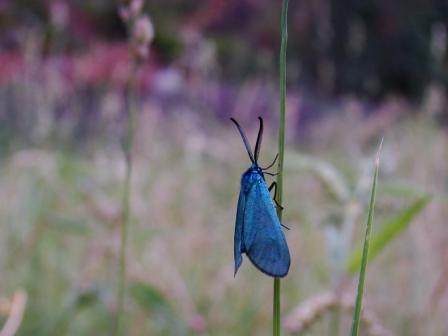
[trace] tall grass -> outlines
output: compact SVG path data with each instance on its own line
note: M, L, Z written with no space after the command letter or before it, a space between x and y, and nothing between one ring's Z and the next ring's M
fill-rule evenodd
M283 192L283 175L284 157L285 135L285 126L286 94L286 57L288 33L287 30L287 22L288 0L283 0L282 4L281 19L281 36L280 59L280 84L279 82L280 96L279 123L278 138L278 144L279 162L277 180L277 204L282 204ZM273 306L273 336L280 336L280 300L281 284L279 278L275 278L274 281ZM281 223L282 217L282 207L277 207L277 214Z
M135 82L137 67L136 62L132 60L130 69L127 93L127 114L128 118L127 123L127 132L123 144L123 155L125 159L125 175L123 185L122 208L122 212L120 232L120 242L119 267L117 293L117 307L114 331L114 335L120 335L121 333L124 308L124 301L126 289L126 271L127 247L130 216L130 200L132 168L132 146L134 135L135 103Z
M114 335L120 335L121 332L124 308L124 301L126 289L126 271L127 247L130 216L130 200L132 168L132 145L134 136L135 92L136 64L132 62L130 73L130 77L128 85L128 122L126 139L123 144L123 152L125 159L125 174L123 190L121 227L120 238L119 271L117 293L117 307L116 326L114 329Z
M148 55L148 47L154 35L152 24L148 16L141 13L145 1L124 1L120 6L119 10L122 20L126 23L128 35L129 73L127 91L127 131L123 139L123 155L125 159L125 174L123 190L120 243L119 267L117 293L117 307L114 331L114 335L120 335L124 317L124 304L126 291L127 247L130 218L130 203L132 168L133 167L132 148L134 137L136 110L137 73L139 66L145 60Z

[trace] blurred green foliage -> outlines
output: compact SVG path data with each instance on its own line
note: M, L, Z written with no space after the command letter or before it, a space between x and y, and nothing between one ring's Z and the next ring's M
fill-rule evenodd
M414 219L428 204L431 199L431 196L426 195L419 198L400 213L382 225L380 225L381 231L374 233L371 239L369 257L368 255L369 261L374 258L388 245L396 238L411 224ZM362 249L360 245L350 254L347 265L348 272L352 274L358 271L361 263Z
M272 282L258 273L245 261L238 278L233 278L232 265L233 228L239 175L247 164L247 158L232 128L213 127L213 138L207 138L205 129L189 119L160 119L158 123L142 123L136 146L132 225L130 236L129 276L130 284L127 301L127 335L196 335L199 329L213 335L266 335L270 332ZM0 296L7 296L19 287L25 289L29 298L24 318L18 335L109 335L113 314L121 183L123 164L119 146L98 142L86 152L78 153L49 148L15 150L2 160L0 179L0 270ZM382 324L399 334L414 314L424 314L420 293L430 296L433 275L438 273L438 263L427 263L440 257L441 249L436 239L442 239L445 228L446 202L443 197L436 197L430 204L431 209L410 221L409 211L421 210L428 200L413 185L419 185L438 196L446 193L438 173L446 162L438 153L446 147L446 138L439 138L444 132L432 124L410 118L386 131L384 167L379 190L376 216L379 232L400 226L400 233L387 236L387 246L370 266L366 292L370 309L377 311ZM286 155L284 221L291 229L287 234L293 260L290 274L283 283L283 308L286 314L310 296L332 287L338 272L346 272L346 259L339 268L335 238L346 241L346 236L336 234L353 220L353 242L359 241L363 235L366 205L364 178L371 176L363 156L343 145L346 138L352 141L353 135L337 136L331 132L346 131L347 118L343 123L331 122L332 127L312 142L298 150L289 145ZM443 308L422 325L423 330L434 330L434 335L444 334ZM275 140L267 124L266 140L261 159L266 164L275 156ZM320 322L309 330L310 335L325 335L327 315L323 315ZM409 292L396 290L404 281L410 286ZM402 149L392 158L386 154L397 146ZM399 163L393 173L388 168L396 159ZM428 250L420 240L433 242ZM415 272L419 272L419 281L412 281ZM407 308L396 310L397 301ZM351 251L351 240L347 240L347 250ZM432 151L422 151L425 146L431 146Z

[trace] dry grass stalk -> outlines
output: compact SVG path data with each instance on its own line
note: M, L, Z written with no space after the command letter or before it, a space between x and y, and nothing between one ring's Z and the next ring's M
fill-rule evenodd
M144 4L144 0L122 0L119 5L119 15L128 28L130 36L131 53L134 60L138 62L143 62L148 56L149 50L149 46L154 37L154 27L148 15L142 14Z
M333 309L338 307L341 308L348 313L351 313L354 308L354 295L349 292L344 293L342 296L337 294L336 291L326 291L315 295L298 306L284 319L284 325L286 330L292 334L299 334L304 332L323 317L325 313L329 312ZM378 320L373 312L364 307L361 316L361 321L363 324L367 335L372 336L392 336L393 334L384 327Z
M27 295L25 291L21 290L17 290L14 294L11 300L0 300L0 313L6 312L10 315L7 318L6 322L3 327L0 331L0 336L11 336L15 335L21 323L25 309L27 301Z
M442 270L438 279L431 294L429 302L425 311L431 314L436 311L439 305L441 299L448 290L448 242L445 248L443 260L443 264L441 268Z

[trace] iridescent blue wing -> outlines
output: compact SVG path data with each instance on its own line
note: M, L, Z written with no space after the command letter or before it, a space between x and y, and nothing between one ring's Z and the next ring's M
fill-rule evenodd
M286 240L276 213L275 207L263 178L260 174L257 179L252 185L250 189L245 196L244 217L242 229L242 233L243 249L254 265L263 272L271 276L278 277L283 277L287 275L290 265L290 255Z
M242 239L243 231L244 216L245 206L245 195L243 190L241 190L239 196L236 219L235 227L234 240L234 255L235 267L234 274L236 274L242 262L242 254L244 250Z

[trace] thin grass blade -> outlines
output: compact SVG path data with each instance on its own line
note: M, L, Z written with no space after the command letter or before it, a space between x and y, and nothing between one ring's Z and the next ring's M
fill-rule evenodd
M279 83L280 99L279 120L278 143L278 149L279 157L278 164L277 187L277 196L276 200L278 204L282 204L283 190L283 175L284 157L285 137L286 85L286 57L288 34L287 26L288 0L282 0L281 23L281 35L280 58L280 78ZM281 319L280 312L280 278L274 278L273 299L273 336L280 336L280 323ZM282 207L277 207L277 212L280 222L282 221Z
M362 252L361 267L359 277L357 294L355 307L352 326L351 335L356 336L358 335L360 320L364 287L368 259L370 236L373 224L374 211L376 196L376 191L379 168L380 154L382 146L383 141L381 141L376 157L375 163L375 167L371 190L371 194L368 212L367 225L364 239L363 254Z

